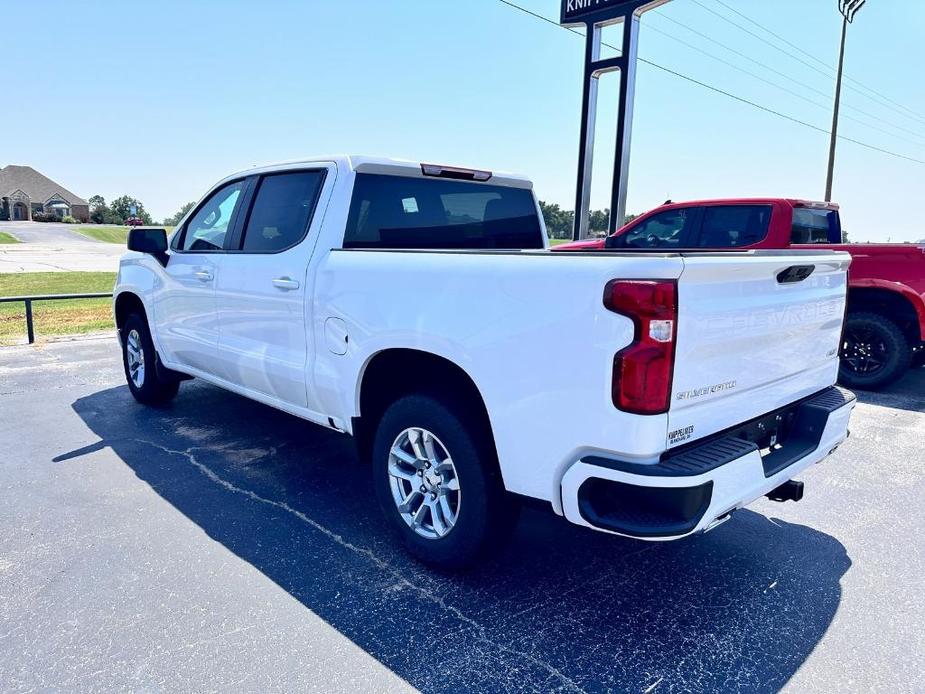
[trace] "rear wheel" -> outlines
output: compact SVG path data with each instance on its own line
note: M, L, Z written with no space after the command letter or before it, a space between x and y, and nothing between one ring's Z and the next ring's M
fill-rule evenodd
M167 374L165 369L157 364L157 357L146 319L138 314L132 314L126 320L121 330L122 340L123 362L127 383L132 394L138 402L148 405L158 405L166 403L176 396L179 386L179 380Z
M501 547L509 538L518 518L519 502L504 490L492 444L478 436L479 427L466 426L465 420L444 403L423 395L411 395L398 400L386 410L377 429L373 449L373 470L376 493L385 516L400 536L409 552L424 563L446 569L464 568Z
M847 315L841 355L840 382L850 387L871 390L879 389L897 380L908 370L911 360L911 349L908 341L898 326L890 319L880 314L867 312L858 312Z

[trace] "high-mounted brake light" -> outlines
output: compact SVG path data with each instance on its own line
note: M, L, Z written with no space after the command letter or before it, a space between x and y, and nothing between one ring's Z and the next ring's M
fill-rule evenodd
M493 173L489 171L474 170L422 163L421 166L422 172L425 176L438 177L459 180L467 180L484 182L492 179Z
M612 386L613 405L624 411L637 414L652 415L667 412L669 408L674 364L677 329L677 285L676 281L614 280L605 285L604 304L607 309L630 318L635 326L633 343L615 355Z
M823 209L834 211L839 209L839 205L831 202L807 201L799 201L794 204L794 207L800 208Z

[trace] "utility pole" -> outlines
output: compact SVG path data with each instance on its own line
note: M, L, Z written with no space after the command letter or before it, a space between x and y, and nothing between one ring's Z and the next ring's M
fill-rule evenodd
M866 0L838 0L839 11L843 17L839 59L838 66L833 118L826 183L825 202L831 202L837 137L844 59L847 29L849 23L852 23L857 13L866 2Z

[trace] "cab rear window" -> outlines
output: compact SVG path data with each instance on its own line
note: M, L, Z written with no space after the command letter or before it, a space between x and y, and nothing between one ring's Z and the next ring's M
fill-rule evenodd
M796 244L837 244L842 242L842 235L838 210L834 210L807 208L793 208L793 217L791 243Z
M357 174L344 243L345 248L429 249L536 249L544 247L543 233L533 195L530 190L446 179L436 180L376 174Z

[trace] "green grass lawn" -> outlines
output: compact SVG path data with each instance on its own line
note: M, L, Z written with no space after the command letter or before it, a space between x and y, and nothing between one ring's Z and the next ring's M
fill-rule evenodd
M113 322L110 298L103 299L71 300L33 303L33 311L36 340L49 336L75 334L112 329ZM0 273L0 297L51 294L111 292L115 282L115 272L42 272L38 273ZM22 303L0 304L0 344L14 344L26 340L25 309Z
M0 244L13 244L20 243L20 241L11 235L4 232L0 232Z
M73 229L83 235L96 240L109 243L125 244L129 228L124 226L81 225L75 225Z
M556 246L571 242L571 239L549 239L549 243L550 247Z
M72 228L79 233L90 238L103 242L125 245L126 243L129 227L125 226L85 225L77 225ZM168 235L172 232L173 227L159 227L167 230Z

